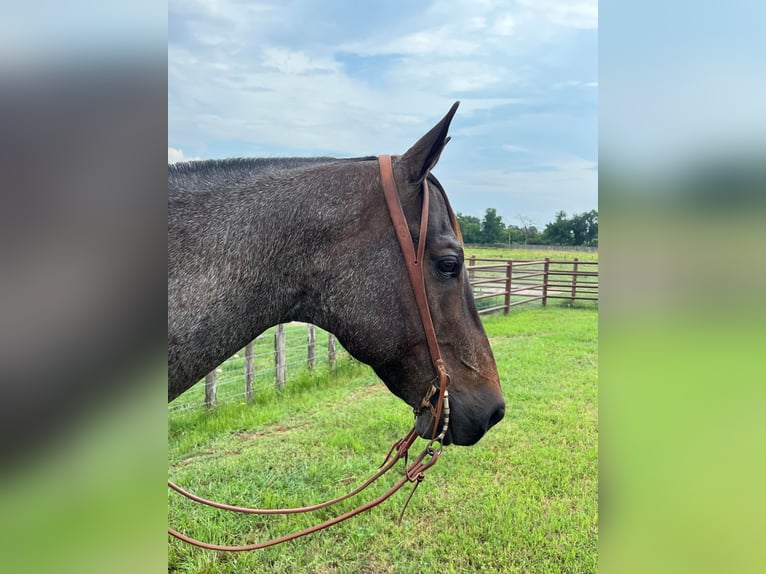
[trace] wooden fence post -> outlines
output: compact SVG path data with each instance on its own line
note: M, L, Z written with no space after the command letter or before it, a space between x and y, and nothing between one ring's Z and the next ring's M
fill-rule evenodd
M504 306L505 304L504 313L505 315L509 314L511 301L512 279L512 260L508 260L507 264L506 277L506 284L505 286L506 290L505 299Z
M476 255L472 255L469 259L469 268L468 272L469 278L469 282L474 280L475 275L475 271L472 269L475 264L476 259Z
M280 390L284 388L286 376L285 336L285 327L283 323L276 326L275 337L275 361L276 383L276 389Z
M316 339L315 326L312 324L308 324L308 337L307 358L307 362L309 370L312 371L315 369L316 361Z
M334 370L336 365L336 340L333 334L328 333L328 363L331 370Z
M215 369L206 375L205 380L205 406L209 408L216 406L216 374Z
M542 304L544 308L547 303L547 299L549 276L549 268L550 258L546 257L544 265L544 278L543 287Z
M571 298L570 306L573 305L576 298L577 275L578 271L578 258L574 258L573 271L572 277Z
M254 397L253 389L254 369L254 341L250 341L245 348L245 396L248 403L252 402Z

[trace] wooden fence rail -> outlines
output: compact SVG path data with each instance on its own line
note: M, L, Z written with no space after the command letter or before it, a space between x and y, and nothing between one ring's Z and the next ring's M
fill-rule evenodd
M502 310L507 315L512 307L539 301L546 306L549 299L566 299L573 303L577 301L598 301L598 262L592 261L543 259L537 260L518 260L487 258L478 258L474 256L468 259L468 276L480 314L486 314Z

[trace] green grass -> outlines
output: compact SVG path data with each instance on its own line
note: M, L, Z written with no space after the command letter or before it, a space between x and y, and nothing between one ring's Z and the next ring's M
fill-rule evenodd
M551 308L586 308L597 309L598 305L597 301L576 300L572 302L568 299L549 298L546 305ZM500 296L483 299L475 302L479 311L499 306L504 304L504 296ZM514 294L511 299L512 303L527 301L528 297ZM520 308L525 309L529 306L542 306L542 301L534 301L524 305ZM520 309L519 306L510 308L510 314L518 313Z
M285 362L287 366L287 380L289 385L297 379L302 382L308 380L314 383L328 373L327 358L328 333L317 327L315 331L316 353L316 368L318 376L315 381L306 365L307 355L307 328L305 324L296 323L285 325ZM275 396L274 384L275 378L274 355L274 334L276 327L271 327L253 341L253 381L254 401L257 405L271 402ZM219 404L233 401L240 402L244 400L245 349L241 349L216 369L217 383L217 399ZM170 410L184 410L204 404L205 386L204 378L170 405ZM336 359L347 356L345 350L337 343Z
M524 260L534 260L543 259L547 257L553 260L559 260L570 261L577 257L580 261L598 261L598 252L580 251L561 251L550 249L531 249L515 248L477 247L469 244L464 246L464 254L466 259L475 256L478 258L508 258Z
M329 529L274 548L249 553L227 554L196 549L169 538L168 562L170 572L191 572L595 572L597 568L597 309L554 306L547 308L520 308L508 316L486 316L484 324L493 346L508 407L506 418L472 448L449 446L412 499L401 526L396 520L407 493L401 492L376 509ZM334 376L326 373L289 384L283 392L257 405L225 405L214 410L170 413L168 445L171 478L201 495L234 504L254 506L306 505L342 494L374 472L391 443L411 427L411 410L386 390L366 366L346 360ZM169 493L169 523L181 531L215 543L243 544L287 533L336 515L337 511L320 511L316 517L258 517L234 515L200 507ZM368 500L392 483L383 479L383 484L363 498ZM359 504L353 500L341 504L344 511Z

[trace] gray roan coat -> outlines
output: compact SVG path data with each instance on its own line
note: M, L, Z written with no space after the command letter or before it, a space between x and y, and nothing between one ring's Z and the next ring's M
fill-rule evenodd
M291 321L307 321L333 333L355 358L370 365L392 392L415 408L426 394L435 375L401 251L383 196L376 157L349 159L317 158L243 159L184 163L168 167L168 397L172 401L270 326ZM448 127L456 110L456 103L445 117L402 156L395 157L393 165L400 198L414 241L418 241L423 178L429 177L431 205L426 242L425 273L429 305L440 346L450 377L450 425L445 441L470 446L503 417L505 408L494 358L476 310L463 261L463 250L431 171L446 144ZM434 423L427 412L418 417L416 425L421 436L429 436Z

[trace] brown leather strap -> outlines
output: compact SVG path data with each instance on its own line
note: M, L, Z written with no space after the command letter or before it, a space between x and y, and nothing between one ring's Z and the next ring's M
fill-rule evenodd
M209 500L196 495L184 489L171 481L168 481L168 487L189 499L207 506L219 509L247 514L270 515L295 514L309 512L331 506L356 495L360 493L394 466L400 459L405 458L409 449L418 436L414 427L407 435L393 444L385 460L376 473L355 489L343 496L314 505L302 507L279 509L262 509L224 504Z
M422 258L424 253L428 216L428 192L427 183L424 187L423 209L421 215L421 221L418 251L421 261L416 254L408 224L402 208L393 172L391 156L381 155L378 159L380 166L381 181L384 195L389 212L404 259L410 282L424 329L427 342L434 365L442 361L426 296L424 279Z
M419 483L423 480L425 470L434 464L442 450L434 450L429 444L405 471L404 475L387 491L373 500L334 518L290 534L263 542L240 546L212 544L195 539L169 527L169 534L191 545L211 550L235 552L262 549L304 536L329 527L370 509L378 505L389 498L409 482ZM250 514L286 514L306 512L326 507L346 499L360 492L391 468L402 458L406 458L409 449L418 436L414 428L410 432L392 446L380 470L372 477L351 493L324 503L307 507L287 509L256 509L222 504L210 501L187 492L170 481L167 482L173 489L190 499L216 508Z
M441 355L428 303L424 275L425 262L424 257L429 211L429 200L430 192L427 182L427 175L423 181L423 206L421 214L420 233L418 240L418 253L416 257L414 245L402 207L394 176L391 155L382 155L378 157L383 192L395 232L403 254L408 274L433 364L439 380L439 396L434 418L435 418L433 435L435 436L443 406L443 398L448 378L445 365Z
M415 263L419 265L422 271L425 265L424 256L426 241L428 226L430 199L430 192L426 178L423 182L423 194L421 214L421 219L418 243L417 258Z
M438 460L442 450L434 450L429 445L419 456L407 470L405 474L386 492L369 502L341 515L297 532L263 542L240 546L228 545L220 545L203 542L183 534L169 527L167 532L177 538L192 545L211 550L234 552L256 550L272 546L310 534L329 527L370 509L385 501L409 482L415 483L415 489L424 477L424 472Z
M406 474L392 487L387 492L373 500L361 506L332 519L297 532L263 542L242 546L220 545L203 542L183 534L168 527L168 533L177 538L192 545L211 550L235 552L256 550L272 546L298 538L329 527L370 509L384 501L396 492L408 482L409 478Z

